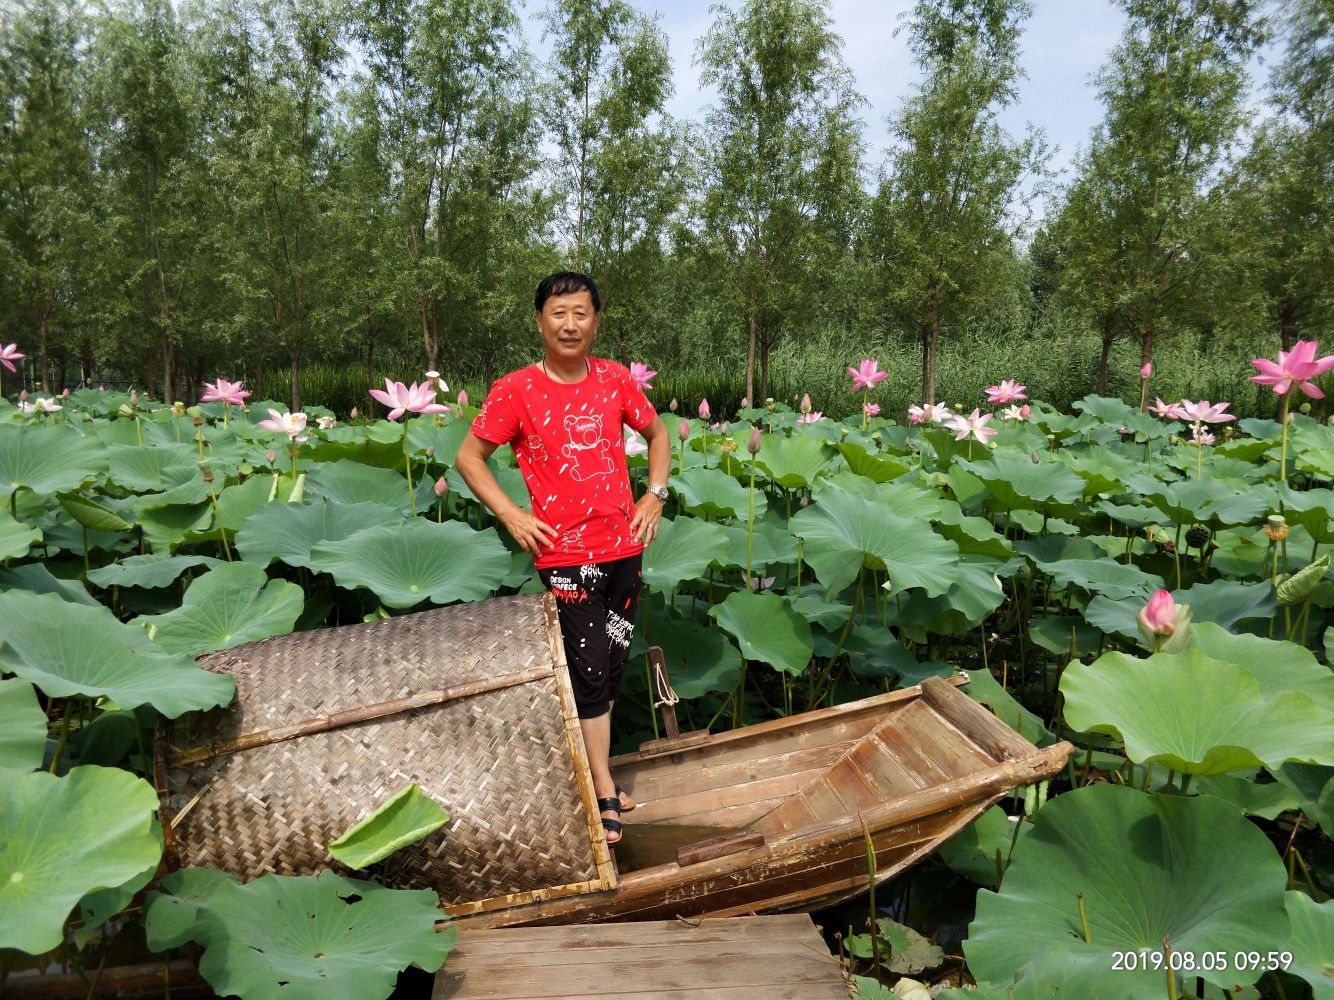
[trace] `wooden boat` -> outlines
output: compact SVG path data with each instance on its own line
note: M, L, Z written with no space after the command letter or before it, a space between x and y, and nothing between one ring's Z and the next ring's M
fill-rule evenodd
M721 734L678 732L661 651L650 649L668 736L612 761L614 777L638 802L613 853L605 842L573 700L553 598L544 594L499 598L367 623L277 637L203 657L200 665L234 675L238 698L224 710L162 726L157 743L156 771L168 864L216 867L248 879L267 873L306 874L330 867L358 877L329 856L325 846L404 785L415 782L450 813L446 827L393 855L386 877L397 886L435 888L448 915L470 926L490 927L741 914L816 908L861 893L868 883L865 836L872 837L881 881L933 851L1010 790L1057 774L1072 749L1066 742L1038 750L958 689L963 675Z

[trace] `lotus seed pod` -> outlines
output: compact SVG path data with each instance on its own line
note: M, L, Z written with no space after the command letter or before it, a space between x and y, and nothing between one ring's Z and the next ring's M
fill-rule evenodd
M1208 529L1201 525L1195 524L1190 527L1187 531L1185 537L1188 546L1201 550L1208 541L1210 536Z
M1055 442L1056 438L1055 434L1048 434L1046 435L1048 442Z
M675 413L678 408L678 400L674 396L669 403L669 408L670 412Z
M435 482L433 487L435 494L438 498L442 498L447 494L448 487L445 476L441 475Z
M1309 414L1311 411L1311 407L1310 403L1302 403L1299 409L1302 414L1305 415Z
M185 404L181 401L177 401L173 403L172 410L174 416L179 418L185 415L186 411Z
M805 394L801 397L800 404L800 411L804 414L810 414L812 407L809 394Z
M683 442L689 438L690 432L689 422L682 420L678 429L678 439Z
M845 441L848 435L849 430L846 426L841 429L840 440Z
M747 449L751 455L757 454L761 449L761 439L758 427L753 428L747 442Z
M271 448L266 451L266 458L268 462L272 465L276 460L276 453L274 449Z

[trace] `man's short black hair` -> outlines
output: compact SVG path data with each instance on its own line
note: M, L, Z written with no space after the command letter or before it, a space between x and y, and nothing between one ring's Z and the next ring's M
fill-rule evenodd
M569 271L560 271L549 275L540 282L535 293L535 310L540 313L547 299L556 295L564 295L584 291L589 293L595 313L600 313L602 304L596 284L590 276L579 272Z

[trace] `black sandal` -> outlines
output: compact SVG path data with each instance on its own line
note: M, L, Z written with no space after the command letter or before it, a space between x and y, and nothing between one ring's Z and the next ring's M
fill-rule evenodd
M608 841L608 846L614 847L619 841L622 834L622 825L618 819L608 819L604 817L599 817L605 832L617 834L617 841ZM620 815L619 797L609 797L596 800L600 812L613 811Z
M618 812L626 812L633 811L637 806L637 802L628 807L618 806ZM615 789L618 803L621 795L628 795L618 784Z

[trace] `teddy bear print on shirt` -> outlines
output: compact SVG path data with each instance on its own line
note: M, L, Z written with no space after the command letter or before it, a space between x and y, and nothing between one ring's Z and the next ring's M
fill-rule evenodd
M615 465L610 454L611 442L602 435L602 414L577 415L568 413L564 418L563 425L571 440L562 446L561 453L566 459L571 459L570 474L577 482L614 472Z

